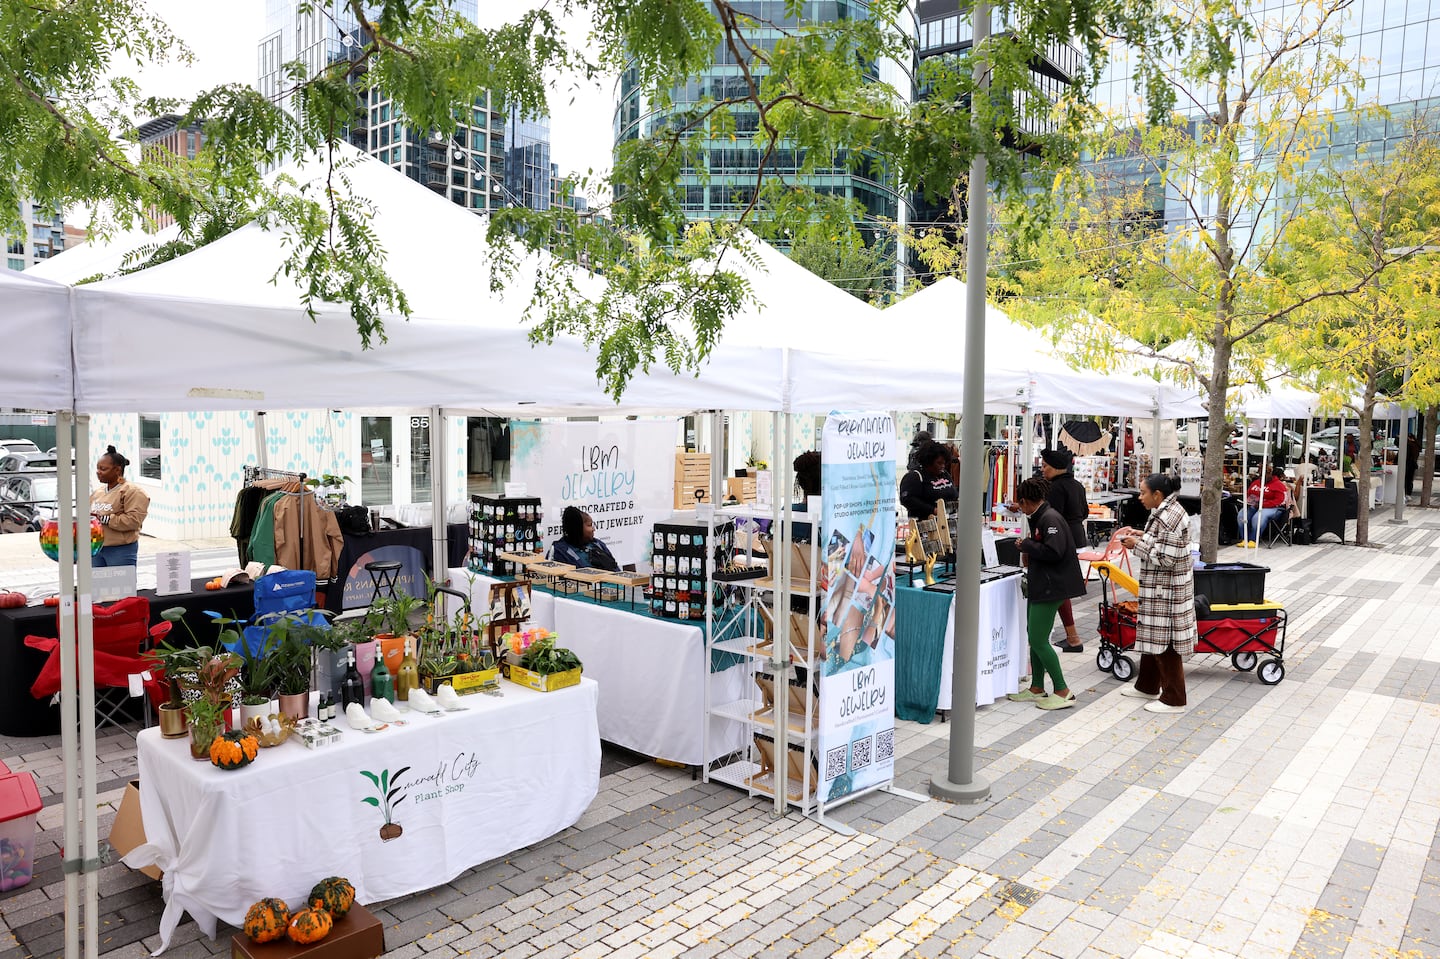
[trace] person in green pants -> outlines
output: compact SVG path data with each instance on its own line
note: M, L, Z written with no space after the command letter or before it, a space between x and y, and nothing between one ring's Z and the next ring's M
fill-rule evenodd
M1017 544L1028 573L1027 635L1031 653L1032 678L1030 687L1008 695L1010 701L1033 702L1039 709L1052 710L1074 706L1075 696L1065 683L1058 656L1049 639L1058 610L1065 600L1085 595L1085 583L1067 521L1047 501L1048 482L1044 479L1030 478L1020 484L1017 494L1019 508L1028 518L1030 535ZM1050 676L1053 692L1047 695L1044 684L1046 674Z

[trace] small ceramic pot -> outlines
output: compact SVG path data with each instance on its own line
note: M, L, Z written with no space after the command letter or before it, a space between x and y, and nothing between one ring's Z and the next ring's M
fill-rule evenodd
M241 728L248 727L252 719L265 719L273 712L271 700L262 704L254 705L242 704L240 708L241 718Z
M176 707L166 703L159 706L159 721L162 737L169 739L181 738L188 735L186 714L183 706Z
M278 697L279 707L279 712L298 722L308 717L310 710L310 692L299 694L282 694Z

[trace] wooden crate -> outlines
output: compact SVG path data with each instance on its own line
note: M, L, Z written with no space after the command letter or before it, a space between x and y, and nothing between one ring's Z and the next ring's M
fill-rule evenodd
M675 458L675 509L692 509L696 502L694 495L696 489L706 490L706 503L709 499L711 456L707 453L676 453Z
M726 479L726 490L727 496L731 496L743 503L754 503L757 496L757 481L755 477L732 477Z

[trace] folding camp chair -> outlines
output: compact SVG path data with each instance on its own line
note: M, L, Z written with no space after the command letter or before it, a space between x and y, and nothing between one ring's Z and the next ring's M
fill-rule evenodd
M1270 520L1266 525L1261 535L1261 544L1272 547L1278 543L1282 543L1288 546L1293 544L1293 522L1297 513L1297 508L1292 495L1287 488L1283 514L1278 518Z

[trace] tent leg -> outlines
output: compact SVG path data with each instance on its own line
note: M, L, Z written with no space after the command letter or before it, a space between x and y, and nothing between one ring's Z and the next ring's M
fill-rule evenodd
M448 575L448 533L447 514L449 452L447 446L449 438L443 408L435 407L430 409L430 454L432 509L432 562L431 577L434 584L444 584Z
M265 411L258 411L254 413L255 421L256 447L256 465L263 470L268 467L268 441Z
M77 850L83 855L80 821L78 718L76 711L75 577L74 565L66 560L75 548L75 506L74 501L75 473L63 468L57 470L59 574L59 634L61 667L60 722L64 768L62 797L63 805L64 847L68 856L75 856ZM64 959L80 959L81 875L71 868L71 860L66 859L64 874L65 918ZM73 413L60 410L57 414L57 463L70 463L74 452Z
M97 752L95 740L93 626L91 595L91 555L88 549L80 548L76 555L78 601L77 606L78 643L77 668L79 687L77 707L80 737L81 805L83 832L83 858L84 956L89 959L98 957L98 880L99 862L98 839ZM77 415L75 468L77 477L89 476L89 415ZM77 508L81 491L77 482ZM88 524L84 544L89 544Z

